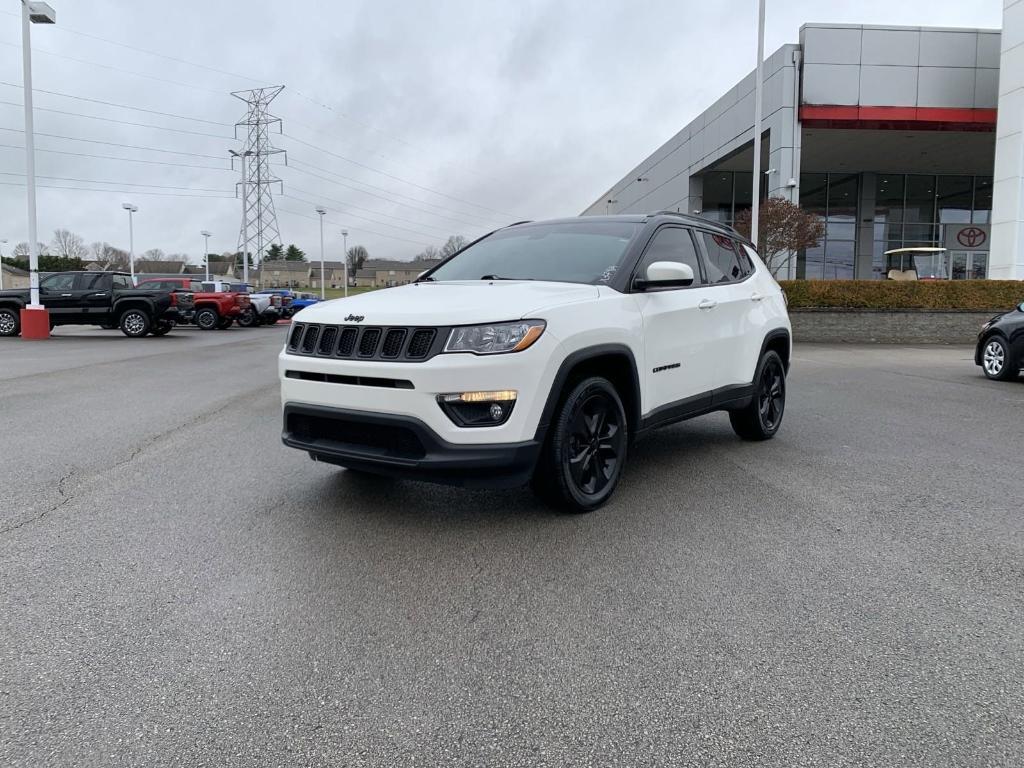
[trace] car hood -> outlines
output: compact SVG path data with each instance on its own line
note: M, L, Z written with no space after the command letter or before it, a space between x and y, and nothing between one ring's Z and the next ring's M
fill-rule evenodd
M544 310L555 306L598 299L599 293L597 286L564 283L529 281L476 281L425 282L374 291L347 298L331 300L310 306L295 315L298 322L335 323L356 322L375 325L458 325L504 321L540 316ZM351 315L360 318L346 321Z

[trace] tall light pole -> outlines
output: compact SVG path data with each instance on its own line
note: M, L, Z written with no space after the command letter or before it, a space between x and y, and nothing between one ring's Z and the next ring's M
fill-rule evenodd
M318 207L315 212L319 215L320 229L320 251L321 271L320 278L321 300L325 300L325 272L324 249L324 241L323 224L326 211L323 207Z
M759 209L761 180L761 145L763 98L763 68L764 46L765 0L758 0L758 28L757 51L755 82L755 104L753 150L753 167L751 225L751 241L756 248L758 240Z
M349 278L348 263L348 253L347 244L348 230L342 230L343 241L344 257L344 278L345 282L344 291L344 297L348 297Z
M210 281L209 264L209 252L208 243L211 232L204 230L199 233L204 237L204 252L205 274L206 283Z
M248 257L249 238L248 235L248 192L246 162L246 158L254 154L253 150L248 150L241 152L234 150L229 150L230 156L241 158L241 167L242 179L241 183L242 201L242 205L243 251L242 255L243 271L243 282L248 286L249 280Z
M130 247L129 253L130 257L130 270L132 285L135 286L134 257L133 220L133 214L138 211L138 207L130 203L126 202L121 205L128 212L129 220L129 225Z
M56 20L55 10L44 2L30 2L22 0L23 96L24 101L27 195L30 267L30 303L27 309L31 312L45 310L39 300L38 253L36 209L34 154L33 97L31 70L31 24L54 24ZM41 315L38 328L35 322L23 323L23 338L49 338L49 324L48 315Z
M2 250L2 246L7 244L8 240L6 239L0 239L0 290L4 290L3 279L3 273Z

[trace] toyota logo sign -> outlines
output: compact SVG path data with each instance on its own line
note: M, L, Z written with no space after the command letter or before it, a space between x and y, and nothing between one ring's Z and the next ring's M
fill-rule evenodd
M956 236L957 241L963 246L969 248L976 248L982 245L986 239L986 234L984 230L974 226L969 226L961 229Z

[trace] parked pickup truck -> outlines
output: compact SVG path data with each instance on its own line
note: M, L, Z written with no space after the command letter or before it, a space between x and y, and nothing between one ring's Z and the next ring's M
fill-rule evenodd
M274 288L272 289L262 289L255 292L255 295L275 295L281 297L281 315L285 318L289 318L294 314L294 310L291 305L295 297L295 293L289 289Z
M83 271L57 273L46 276L40 282L40 301L48 310L51 327L62 325L80 324L117 327L128 337L163 336L171 330L183 312L191 312L193 305L192 294L148 286L134 288L129 273ZM30 303L29 289L0 291L0 336L17 336L20 332L20 310Z
M267 324L272 326L281 318L281 312L282 300L280 296L254 293L254 288L249 283L231 283L219 281L203 282L203 288L229 292L245 297L249 302L249 308L237 317L236 323L242 327L249 327Z
M245 312L249 305L249 297L223 290L205 290L202 282L188 276L180 277L163 277L145 278L139 282L140 287L147 286L158 286L166 290L191 291L194 296L194 312L183 320L193 323L203 330L226 329Z

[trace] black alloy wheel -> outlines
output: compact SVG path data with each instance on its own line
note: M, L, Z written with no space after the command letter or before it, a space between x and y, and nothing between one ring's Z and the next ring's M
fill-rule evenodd
M598 508L610 498L618 483L626 460L628 433L626 415L620 397L612 384L604 378L590 377L576 384L563 402L550 428L550 433L540 457L533 484L535 490L559 507L574 512L586 512Z
M175 323L172 321L162 320L157 323L151 331L151 335L157 337L166 335L175 327Z
M208 307L204 307L196 311L194 320L196 325L202 330L206 331L216 329L219 322L219 316L216 310Z
M730 411L730 420L736 434L746 440L764 440L772 438L780 427L785 409L786 389L786 376L785 367L777 352L769 350L762 356L755 375L754 392L750 403L742 409Z

